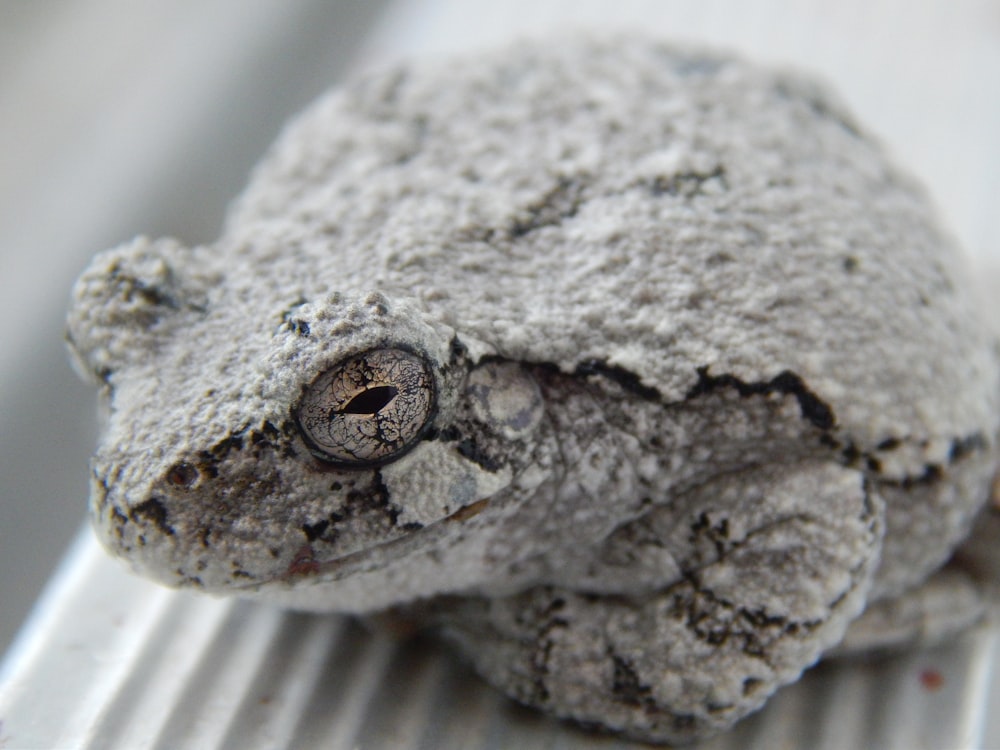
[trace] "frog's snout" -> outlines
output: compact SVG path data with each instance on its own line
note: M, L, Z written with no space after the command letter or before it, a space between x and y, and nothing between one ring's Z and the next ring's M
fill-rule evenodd
M157 548L176 534L167 499L150 486L140 486L140 462L120 456L112 460L99 454L94 458L91 469L91 496L90 513L94 528L104 547L117 556L129 558L141 548Z

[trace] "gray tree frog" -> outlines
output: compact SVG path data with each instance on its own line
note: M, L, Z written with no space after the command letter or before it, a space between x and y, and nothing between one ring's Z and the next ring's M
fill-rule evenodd
M92 465L91 517L104 545L142 574L166 584L264 599L295 607L366 614L393 609L445 634L489 680L518 700L550 712L646 740L683 742L727 728L829 651L909 641L963 627L982 614L975 578L948 562L987 499L997 464L1000 376L995 338L979 316L961 256L934 222L924 195L827 91L805 77L637 37L534 41L456 61L428 61L362 77L333 91L292 122L255 173L218 242L197 248L143 237L97 256L75 286L67 336L78 365L109 400L109 421Z

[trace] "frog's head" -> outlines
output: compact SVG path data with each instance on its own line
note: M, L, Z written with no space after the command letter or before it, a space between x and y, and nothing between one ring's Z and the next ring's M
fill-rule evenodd
M521 367L490 356L486 348L429 317L412 302L388 299L380 293L292 295L266 288L269 280L211 267L210 253L185 249L172 242L140 240L97 257L75 288L67 338L80 371L102 385L109 407L107 428L92 464L92 517L103 544L143 574L173 585L193 585L211 591L277 589L316 581L332 586L359 571L369 574L416 551L448 545L468 520L487 509L491 515L527 497L543 478L527 471L543 430L543 401L537 384ZM330 603L353 609L370 605L356 597L340 604L334 592Z

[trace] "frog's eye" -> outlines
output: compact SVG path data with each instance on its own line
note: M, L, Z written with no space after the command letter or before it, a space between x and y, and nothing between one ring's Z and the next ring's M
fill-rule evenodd
M426 362L417 355L399 349L386 348L369 351L339 363L322 374L307 387L294 413L303 436L313 453L324 460L344 465L358 467L386 463L400 456L415 443L433 416L435 398L434 381Z

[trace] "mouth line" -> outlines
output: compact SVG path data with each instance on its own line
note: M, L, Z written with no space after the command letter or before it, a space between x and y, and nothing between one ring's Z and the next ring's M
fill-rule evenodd
M464 521L482 512L489 504L491 498L485 498L464 506L453 513L419 529L409 532L403 536L326 560L317 560L311 543L304 544L284 572L256 581L236 586L237 590L255 590L270 584L283 583L290 586L300 581L311 579L316 583L340 581L349 576L366 571L365 562L370 562L369 570L373 567L372 558L384 559L388 554L394 559L408 555L428 543L432 543L446 533L452 523Z
M277 583L292 586L298 582L310 579L316 582L333 582L364 571L363 563L370 560L375 552L387 551L405 547L408 541L412 547L414 536L423 536L416 532L412 532L407 536L401 537L326 560L316 559L312 544L308 543L302 546L285 571L251 582L237 586L237 590L257 590L264 586ZM400 554L406 554L407 550L403 550Z

